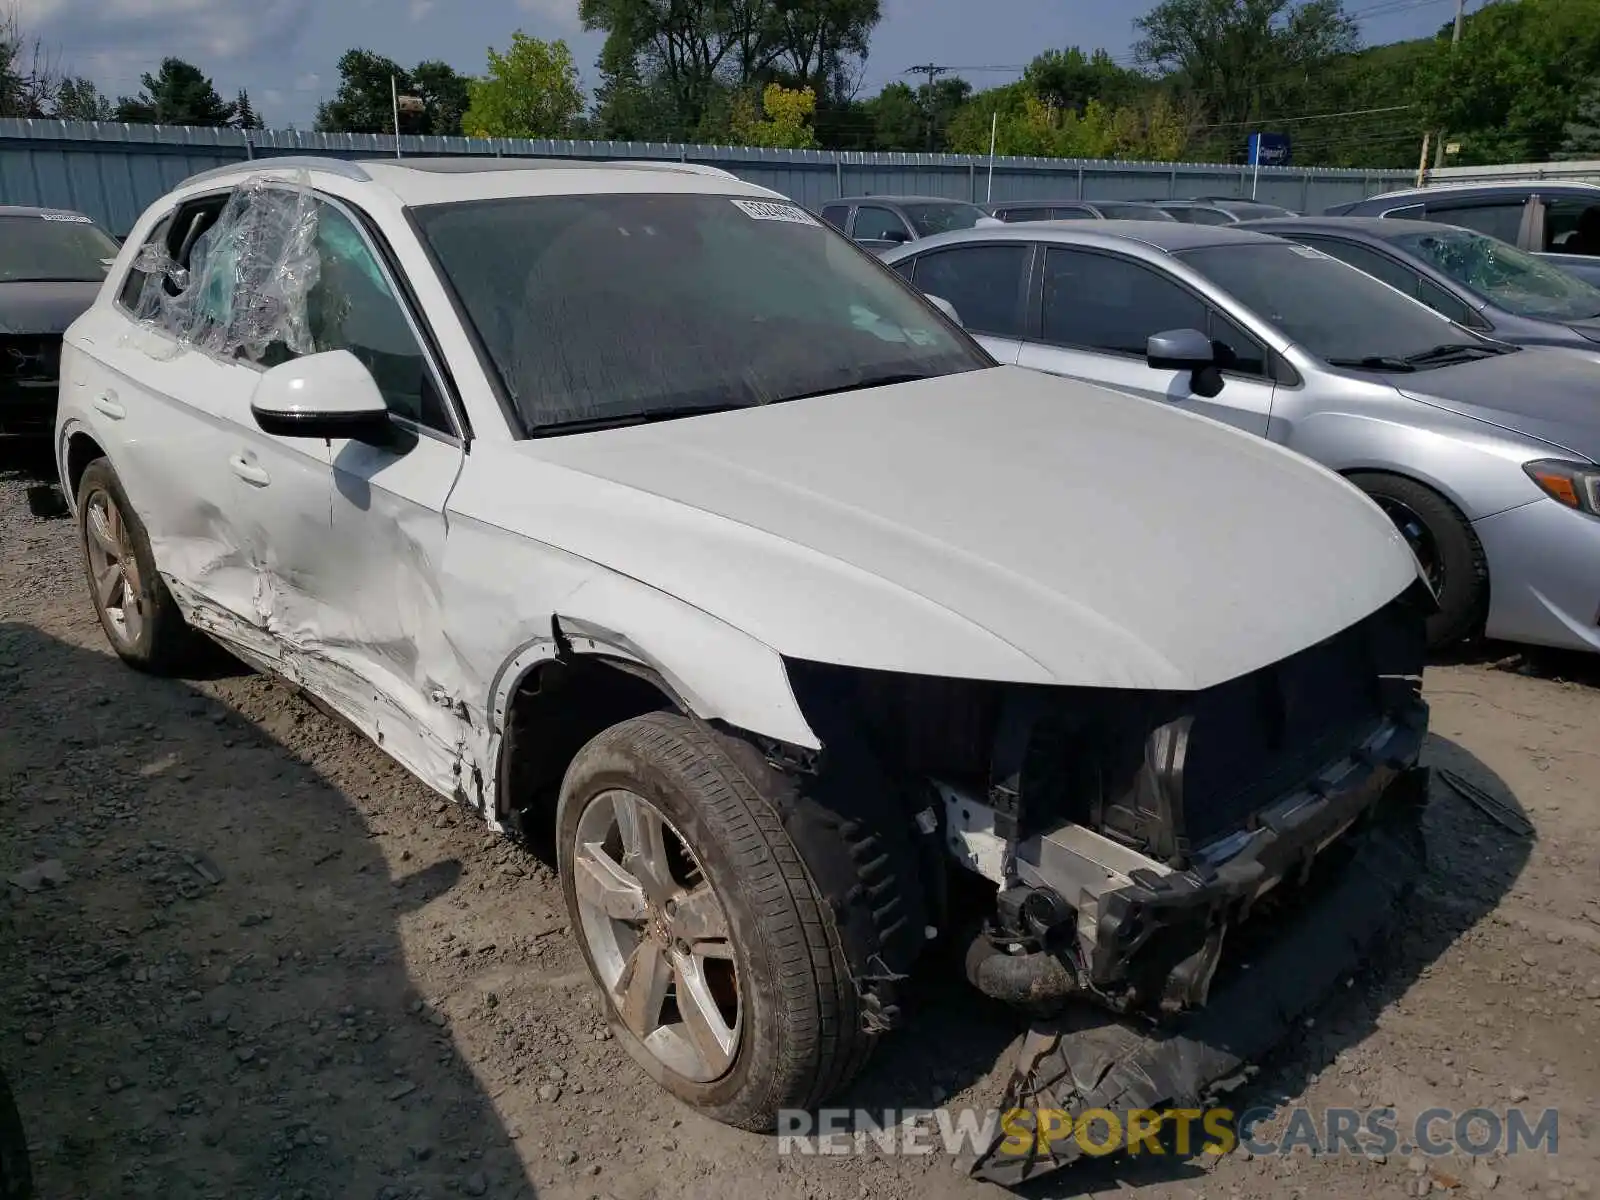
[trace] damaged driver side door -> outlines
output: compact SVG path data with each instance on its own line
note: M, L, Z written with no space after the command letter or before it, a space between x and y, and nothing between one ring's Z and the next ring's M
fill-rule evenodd
M448 379L376 225L343 201L320 194L317 201L317 282L307 296L308 327L316 352L349 351L369 370L390 415L387 432L367 440L334 438L320 444L326 454L324 510L326 536L316 543L298 543L296 559L281 562L277 589L296 606L295 672L309 688L430 785L448 794L464 792L475 798L472 766L465 763L467 732L463 693L440 599L440 574L446 539L445 505L462 465L466 433Z

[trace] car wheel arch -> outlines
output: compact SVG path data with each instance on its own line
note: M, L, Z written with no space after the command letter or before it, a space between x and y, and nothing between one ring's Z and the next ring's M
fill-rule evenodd
M698 680L704 691L626 635L574 617L555 615L548 634L527 642L505 660L492 683L488 709L489 731L499 744L493 754L495 818L516 827L527 826L531 804L534 827L554 816L553 799L567 765L590 739L613 725L651 711L671 711L801 753L820 748L791 691L781 658L769 651L772 663L782 675L782 696L768 695L751 710L725 691L726 686L773 689L779 680L735 671ZM762 708L791 710L769 726L748 716ZM548 814L539 810L541 797L552 802ZM550 702L556 693L564 697L559 705ZM710 656L701 655L710 671Z
M81 427L70 427L61 441L59 471L68 505L75 506L78 487L84 473L92 462L108 455L92 433Z

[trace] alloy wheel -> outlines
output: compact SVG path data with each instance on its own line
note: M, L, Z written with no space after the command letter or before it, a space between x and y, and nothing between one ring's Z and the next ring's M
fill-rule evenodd
M1428 583L1436 595L1442 595L1445 582L1445 571L1443 557L1434 535L1422 518L1407 505L1391 497L1373 497L1405 539L1420 563Z
M618 789L595 795L580 819L571 863L582 931L592 961L620 1021L661 1064L689 1080L702 1084L722 1077L733 1064L743 1027L743 1008L726 909L683 836L653 804L633 792Z
M144 629L146 616L138 564L131 534L115 500L107 491L98 489L88 496L86 516L86 548L92 585L109 634L125 649L137 645Z

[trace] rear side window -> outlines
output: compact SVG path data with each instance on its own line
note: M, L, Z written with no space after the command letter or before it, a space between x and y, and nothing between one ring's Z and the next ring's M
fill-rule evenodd
M1431 221L1468 228L1514 245L1518 243L1525 203L1518 200L1501 203L1469 205L1451 205L1429 204L1426 210L1426 218Z
M1193 223L1203 225L1229 225L1235 223L1234 218L1224 211L1210 208L1196 208L1189 211L1190 215L1188 219Z
M1052 219L1063 220L1080 220L1095 219L1096 215L1093 211L1080 207L1063 207L1050 210Z
M1018 208L1006 210L1002 215L1003 219L1008 222L1026 222L1045 221L1051 219L1051 210L1044 208Z
M1147 338L1156 333L1185 328L1208 331L1208 306L1186 289L1152 269L1119 256L1051 247L1046 252L1043 297L1043 338L1050 343L1132 355L1145 355Z
M1023 287L1029 261L1029 248L1022 245L984 245L943 250L920 256L915 271L916 286L923 292L940 297L954 306L967 330L992 335L1017 338L1023 337L1022 308Z
M848 205L829 205L823 207L820 214L823 220L841 231L845 230L848 214Z
M1581 199L1560 198L1546 201L1545 232L1546 245L1540 249L1551 252L1592 256L1600 256L1600 202Z

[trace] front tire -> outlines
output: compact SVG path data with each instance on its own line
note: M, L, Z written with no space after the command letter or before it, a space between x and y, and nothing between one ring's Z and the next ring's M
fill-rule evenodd
M1439 610L1427 620L1427 640L1430 651L1444 650L1479 634L1488 610L1489 578L1485 556L1468 520L1450 501L1430 487L1410 479L1384 473L1355 473L1348 477L1386 512L1416 553L1439 597Z
M156 569L146 530L127 498L118 477L106 458L91 461L80 479L77 496L80 545L88 584L101 626L116 653L133 668L156 674L173 674L190 661L197 641Z
M864 1059L873 1036L864 1029L850 972L836 932L775 807L759 791L716 733L678 713L652 712L605 730L578 753L565 776L557 817L559 866L569 914L588 966L604 994L613 1030L636 1061L669 1092L718 1122L753 1131L771 1131L782 1109L813 1107L839 1088Z

